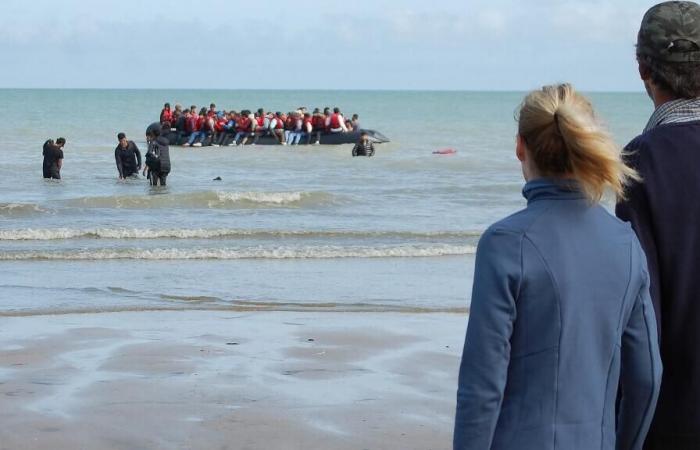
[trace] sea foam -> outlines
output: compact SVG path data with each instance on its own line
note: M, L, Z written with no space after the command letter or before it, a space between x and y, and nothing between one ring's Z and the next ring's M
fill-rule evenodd
M461 245L435 244L437 245L353 246L307 246L293 247L289 246L271 247L211 248L163 248L149 249L133 248L50 251L40 250L9 252L0 252L0 260L165 260L225 260L248 259L323 259L346 258L396 258L433 257L474 254L475 246Z
M142 240L153 239L221 239L254 238L365 238L446 239L475 238L481 234L477 231L429 231L425 232L393 230L364 230L360 231L346 230L268 230L221 228L75 228L27 228L0 230L0 241L47 240L92 239L138 239Z

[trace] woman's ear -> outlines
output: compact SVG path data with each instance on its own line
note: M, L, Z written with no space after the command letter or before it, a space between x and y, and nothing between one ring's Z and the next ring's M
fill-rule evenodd
M523 138L518 134L516 137L516 156L521 163L522 163L526 162L527 158L527 147Z

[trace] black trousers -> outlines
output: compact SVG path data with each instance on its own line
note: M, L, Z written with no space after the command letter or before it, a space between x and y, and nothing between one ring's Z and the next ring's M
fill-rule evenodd
M158 185L162 186L166 186L166 180L169 172L158 172L149 170L149 177L150 183L153 187Z
M61 179L60 172L57 168L50 168L44 167L43 170L43 178L50 179Z

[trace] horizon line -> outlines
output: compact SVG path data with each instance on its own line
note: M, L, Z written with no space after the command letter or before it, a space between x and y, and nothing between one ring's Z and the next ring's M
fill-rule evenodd
M0 86L0 91L5 90L59 90L68 91L72 90L79 91L244 91L249 92L253 91L282 92L304 91L311 92L420 92L451 93L457 92L474 93L521 93L530 91L533 89L400 89L370 88L345 88L341 89L327 88L305 88L283 89L257 88L206 88L196 87L192 88L174 87L161 88L145 87L10 87ZM645 90L632 90L582 89L581 92L594 93L625 94L646 94Z

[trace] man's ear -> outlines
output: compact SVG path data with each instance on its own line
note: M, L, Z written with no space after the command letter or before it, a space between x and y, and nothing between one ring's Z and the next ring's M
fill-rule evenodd
M643 81L647 81L651 79L651 71L647 65L639 61L638 62L638 69L640 77Z

